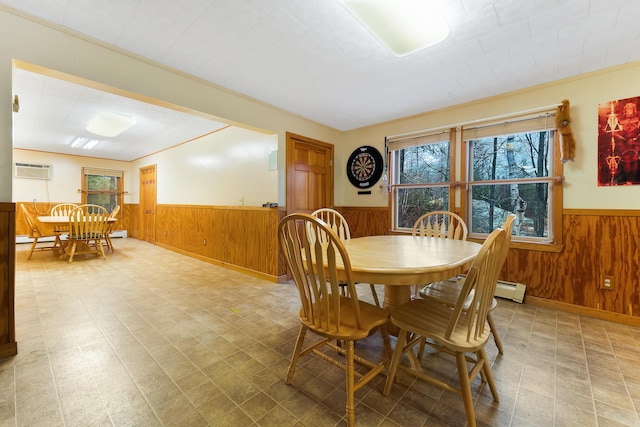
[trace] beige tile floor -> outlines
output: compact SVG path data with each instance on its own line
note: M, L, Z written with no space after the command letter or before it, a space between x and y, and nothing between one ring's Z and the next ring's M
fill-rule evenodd
M16 328L19 354L0 361L0 426L323 426L344 425L344 379L339 370L317 359L297 369L292 386L285 385L283 380L297 330L297 298L293 285L270 283L177 254L134 239L114 240L116 251L105 260L79 257L71 264L59 261L48 252L37 253L26 262L26 245L18 245L16 281ZM505 356L499 356L492 342L487 346L500 395L500 404L493 404L489 391L476 380L474 387L479 426L640 426L640 329L623 325L502 300L495 315L505 348ZM357 392L356 423L361 426L464 426L463 406L460 397L403 376L388 398L380 394L385 377L381 376ZM431 352L422 361L426 370L438 369L443 378L455 381L455 366L450 357ZM360 351L381 352L380 341L376 335L357 347Z

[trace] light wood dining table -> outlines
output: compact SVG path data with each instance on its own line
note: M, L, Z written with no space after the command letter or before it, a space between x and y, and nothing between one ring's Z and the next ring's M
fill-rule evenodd
M61 215L54 215L52 216L48 215L43 216L38 216L37 218L41 223L53 225L69 225L69 217ZM115 222L119 219L110 217L108 220L110 222Z
M62 215L44 215L42 216L38 216L37 218L39 222L52 226L63 226L69 224L69 217ZM66 254L67 240L61 240L62 248L65 252L61 258L65 256ZM115 222L119 219L109 217L107 222ZM63 235L68 234L68 232L59 232L59 235ZM79 252L80 252L84 249L80 249Z
M410 300L412 286L445 280L469 269L482 245L471 241L401 235L384 235L355 238L343 241L351 263L353 281L361 283L384 284L384 307L392 309Z

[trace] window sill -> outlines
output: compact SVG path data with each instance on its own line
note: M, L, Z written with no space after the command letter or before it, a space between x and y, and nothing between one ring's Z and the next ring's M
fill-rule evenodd
M510 248L535 251L555 253L560 253L564 249L564 245L552 243L542 243L520 242L512 240L510 244ZM478 243L482 243L485 241L481 239L467 239Z

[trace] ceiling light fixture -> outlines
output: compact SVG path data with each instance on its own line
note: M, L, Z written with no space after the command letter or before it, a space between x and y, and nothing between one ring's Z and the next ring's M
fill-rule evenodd
M86 128L86 130L94 134L104 137L114 137L129 129L138 122L135 118L125 115L108 111L101 111L92 118Z
M443 41L449 35L449 28L439 13L433 1L425 0L339 0L342 5L354 16L384 45L396 56L401 57L415 52Z
M91 138L83 137L76 137L70 144L72 148L80 148L89 150L95 147L100 141L101 140Z

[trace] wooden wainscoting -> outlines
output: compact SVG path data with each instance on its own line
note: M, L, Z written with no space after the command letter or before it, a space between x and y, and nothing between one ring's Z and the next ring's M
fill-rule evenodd
M277 281L287 273L279 252L277 236L278 223L285 213L284 209L278 209L255 207L226 207L175 205L157 205L156 210L156 244L174 250L214 263L273 281Z
M14 310L15 292L15 219L16 205L13 203L0 203L0 358L17 355L17 344L15 334L15 314Z
M336 207L335 209L342 213L349 225L352 238L375 235L383 235L390 234L390 210L385 207Z
M60 203L75 203L73 202L63 202L39 203L35 207L33 202L19 202L15 205L18 213L16 216L16 235L21 236L28 235L29 231L26 221L22 212L18 205L23 204L35 219L37 216L48 215L52 207ZM137 223L138 205L125 204L120 211L118 217L119 219L115 227L116 230L127 230L129 236L136 237L135 233L138 229ZM43 234L53 233L53 225L39 223L38 226Z
M285 215L285 210L259 207L229 207L174 205L156 205L156 244L187 255L273 281L278 281L286 276L286 266L279 252L277 236L278 221ZM140 212L138 204L125 204L120 212L115 230L126 230L130 238L140 238ZM34 216L45 215L57 202L38 205L38 212L32 202L22 202ZM29 230L22 214L17 216L17 235L28 235ZM47 225L40 224L43 234L46 230Z
M564 248L560 253L516 248L511 248L500 279L526 285L526 302L537 305L552 306L559 309L640 326L640 211L616 210L564 210L563 215ZM390 224L390 214L387 208L336 207L349 222L353 237L389 234ZM600 289L601 275L614 276L615 290Z
M551 301L561 304L569 304L587 308L591 316L600 311L630 316L640 320L640 282L639 263L640 211L591 210L565 210L563 214L564 249L561 253L552 253L529 250L511 249L503 271L506 280L527 284L526 294L531 297L530 303L545 304ZM613 275L615 289L601 289L601 275Z

